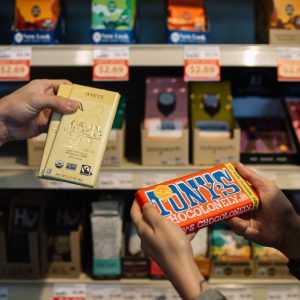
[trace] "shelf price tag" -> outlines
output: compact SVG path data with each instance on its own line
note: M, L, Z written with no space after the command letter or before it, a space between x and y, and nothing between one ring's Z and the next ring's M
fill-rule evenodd
M231 289L220 289L220 292L229 300L241 300L239 299L251 300L252 298L252 290L249 288L235 288Z
M107 188L126 189L131 189L133 186L133 174L130 172L103 172L100 174L99 185L102 188Z
M31 47L0 47L0 81L28 81L30 78L30 74L31 52Z
M55 286L54 284L53 296L53 300L86 300L86 288L85 284L56 284Z
M116 46L114 47L103 47L94 49L93 66L93 81L129 81L129 47L125 46Z
M184 81L220 81L220 51L219 47L189 46L184 46Z
M279 47L281 48L277 48L277 73L278 81L300 81L300 48L283 48Z
M268 300L299 300L299 288L297 287L290 287L286 286L288 287L273 287L268 290Z

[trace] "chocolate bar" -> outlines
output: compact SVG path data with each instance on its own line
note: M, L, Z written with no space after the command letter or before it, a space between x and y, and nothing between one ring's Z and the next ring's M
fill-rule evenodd
M147 203L153 204L162 216L166 217L174 223L178 225L187 233L195 232L201 228L255 210L259 207L259 197L248 183L238 174L233 163L227 163L222 165L172 180L137 191L136 198L141 208Z

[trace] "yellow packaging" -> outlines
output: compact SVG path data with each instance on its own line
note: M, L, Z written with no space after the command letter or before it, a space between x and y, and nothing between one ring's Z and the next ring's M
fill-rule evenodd
M47 155L48 147L45 151L45 156L48 157L45 167L42 159L41 169L39 175L43 178L64 181L89 187L95 187L98 176L100 167L106 146L109 134L114 118L120 97L119 93L78 85L73 85L69 95L69 98L80 102L80 106L76 113L68 114L64 114L61 119L55 136L55 131L56 124L52 125L52 131L49 130L49 145L54 135L55 137L49 155ZM59 122L59 115L58 118L52 121ZM66 88L63 92L67 92Z
M46 141L43 154L39 171L38 176L39 178L43 178L43 176L46 165L52 146L55 139L56 135L62 116L62 114L55 112L53 112L51 119L51 121L49 127ZM57 94L62 97L69 98L73 85L61 85L60 84L59 89Z

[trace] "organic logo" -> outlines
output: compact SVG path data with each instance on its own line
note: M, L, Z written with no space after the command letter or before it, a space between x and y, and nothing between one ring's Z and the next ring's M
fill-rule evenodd
M56 168L60 169L61 168L64 166L64 162L60 160L56 161L55 164Z

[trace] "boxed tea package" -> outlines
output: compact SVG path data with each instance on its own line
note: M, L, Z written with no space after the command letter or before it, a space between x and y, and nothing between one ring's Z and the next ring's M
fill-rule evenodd
M239 129L235 123L232 110L232 106L231 87L229 82L224 81L220 82L195 82L191 83L190 99L191 103L191 122L193 133L193 164L210 165L224 163L228 161L238 162L240 149L240 133Z
M300 4L298 0L273 0L273 9L270 16L269 35L269 40L270 44L299 44L300 40Z
M100 168L109 135L115 115L120 96L119 93L73 84L75 85L61 85L58 94L79 102L79 109L74 113L61 115L59 114L54 114L51 121L43 156L39 172L39 177L48 179L64 181L89 187L94 187L97 183Z
M184 165L188 164L189 153L188 148L189 133L188 128L188 87L182 78L174 77L149 77L146 81L146 96L145 115L144 122L141 128L142 152L142 165Z
M136 0L92 0L91 9L91 39L92 43L99 44L126 44L134 42L134 28L136 16L137 5Z
M48 203L47 207L45 228L41 234L41 247L40 245L41 252L42 274L43 277L60 277L77 278L81 272L81 239L84 214L84 206L79 201L70 201L70 199L64 199L65 201L59 201L52 199Z
M93 277L102 279L109 278L119 278L121 275L121 254L123 237L122 236L122 213L123 209L120 201L110 195L106 195L104 199L100 199L100 201L92 203L92 212L91 216L93 248L93 269L92 273Z
M208 33L208 24L206 16L206 8L205 10L204 0L167 0L167 15L168 43L177 44L188 44L207 43Z
M37 197L35 200L31 193L24 193L17 193L10 199L11 203L7 229L6 232L0 232L0 245L2 250L0 256L0 277L8 279L35 279L40 277L39 251L38 236L41 229L42 221L44 214L44 209L40 193L34 193Z
M59 0L15 0L15 19L12 32L12 42L16 44L52 44L62 40L63 36L63 29L61 25L62 13L61 5Z

